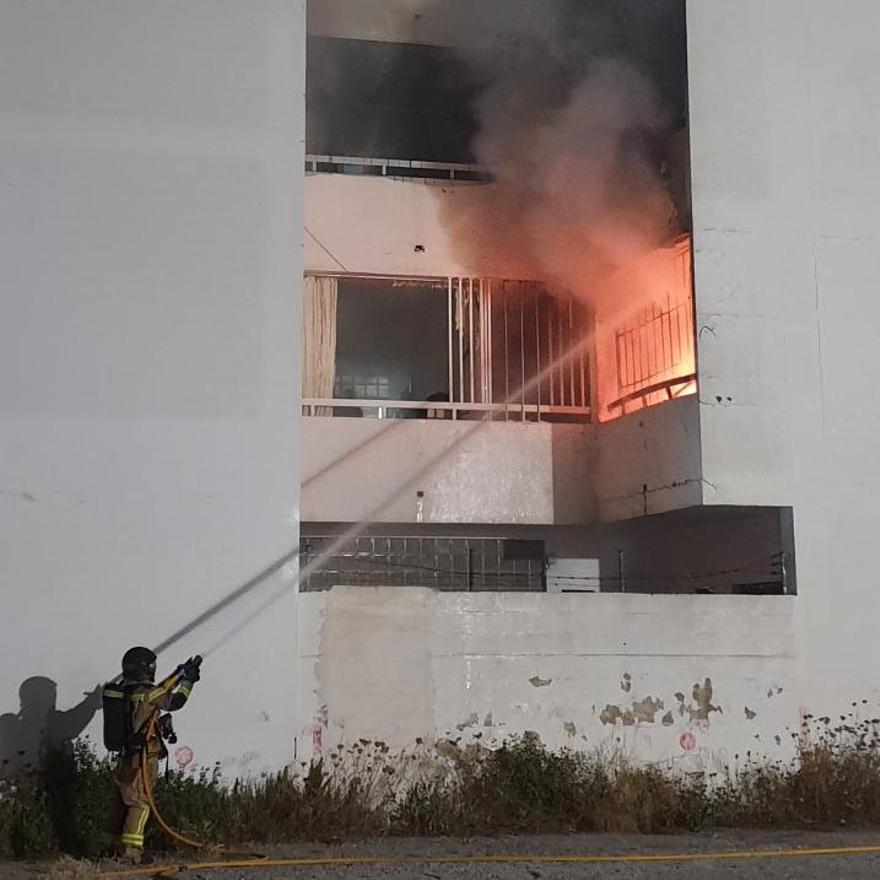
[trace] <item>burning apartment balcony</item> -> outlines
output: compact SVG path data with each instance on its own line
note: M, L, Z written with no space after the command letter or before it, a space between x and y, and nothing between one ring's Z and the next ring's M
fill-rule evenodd
M611 275L600 288L596 301L597 395L599 421L607 421L657 404L696 394L697 384L691 242L689 237L683 237L668 247L655 249Z
M650 251L596 285L566 296L544 284L522 280L487 257L475 274L462 259L448 221L493 188L493 184L401 178L394 174L346 173L330 167L307 174L303 316L302 453L304 522L347 522L365 519L403 523L462 523L581 524L677 509L700 503L693 298L688 237ZM383 510L385 488L400 476L410 480L413 487Z
M608 421L660 403L696 393L694 311L689 238L683 238L674 244L651 252L613 275L591 296L592 307L580 298L551 296L541 284L477 277L425 277L312 271L304 282L303 415L312 416L572 422Z
M684 56L678 17L662 16L643 32L611 12L607 23L627 47L620 57L585 63L581 45L563 60L545 51L530 55L531 36L472 55L464 32L437 41L377 39L318 25L309 40L306 89L305 274L303 309L303 521L341 522L365 518L397 523L581 523L641 515L700 503L693 298L690 262L685 80L666 75L670 56L655 46L660 23ZM413 489L383 508L383 486L405 474ZM533 90L522 88L523 55L535 64Z

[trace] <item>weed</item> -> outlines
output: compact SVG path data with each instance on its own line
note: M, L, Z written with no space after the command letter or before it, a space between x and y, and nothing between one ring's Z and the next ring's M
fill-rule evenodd
M105 851L110 840L110 815L114 786L110 760L98 758L94 748L87 738L76 742L68 749L53 750L49 753L41 783L45 798L46 812L61 851L85 858L97 858Z
M331 840L381 835L470 835L476 833L602 831L659 833L727 827L801 827L880 826L880 719L860 720L855 711L835 722L828 718L811 719L794 735L799 757L790 763L764 763L746 754L728 774L688 776L655 766L634 765L614 754L587 754L572 750L548 751L534 733L511 739L496 748L442 741L392 755L386 744L362 739L347 748L340 746L320 760L260 778L225 784L218 769L169 773L158 780L154 791L162 814L171 825L196 838L233 845ZM101 851L113 787L110 762L99 758L87 740L67 752L52 754L43 773L24 776L0 789L0 859L32 859L63 853L92 859ZM147 844L157 850L166 844L159 829L150 823Z
M39 781L29 774L20 776L14 783L0 783L0 859L29 860L53 854L58 850L57 839L47 810L45 794L40 788Z

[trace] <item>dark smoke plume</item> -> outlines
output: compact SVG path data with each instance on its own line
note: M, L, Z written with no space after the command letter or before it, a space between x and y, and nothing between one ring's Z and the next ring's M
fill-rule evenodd
M494 275L542 280L555 290L592 299L596 286L607 274L673 238L681 226L662 168L664 152L683 111L684 80L676 85L674 66L662 54L669 49L657 35L669 29L671 17L684 14L680 0L473 0L465 5L452 0L426 0L416 14L421 26L454 47L467 62L481 86L474 107L479 127L472 148L477 161L492 173L494 186L459 188L443 204L460 260L468 269Z

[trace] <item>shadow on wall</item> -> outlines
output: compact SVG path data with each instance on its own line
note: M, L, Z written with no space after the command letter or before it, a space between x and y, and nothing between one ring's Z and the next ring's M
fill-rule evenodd
M0 715L0 780L8 779L25 770L40 769L50 749L68 750L73 742L87 727L101 706L101 684L94 691L85 693L85 699L68 711L57 710L57 684L52 680L41 675L25 679L19 689L19 712Z

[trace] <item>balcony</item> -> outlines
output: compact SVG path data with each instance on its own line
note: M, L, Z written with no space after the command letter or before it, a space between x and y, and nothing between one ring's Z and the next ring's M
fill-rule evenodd
M462 194L478 199L484 187L473 183L437 183L316 166L306 181L306 273L303 298L302 472L304 476L301 516L305 522L466 523L547 525L592 523L701 504L689 240L662 248L577 299L552 296L541 284L504 276L490 260L471 273L457 260L445 219L455 215ZM359 159L364 166L392 168L393 164Z
M446 420L516 421L585 423L590 421L589 315L581 303L551 297L537 284L466 277L439 279L337 275L311 275L305 280L303 415L320 416Z

